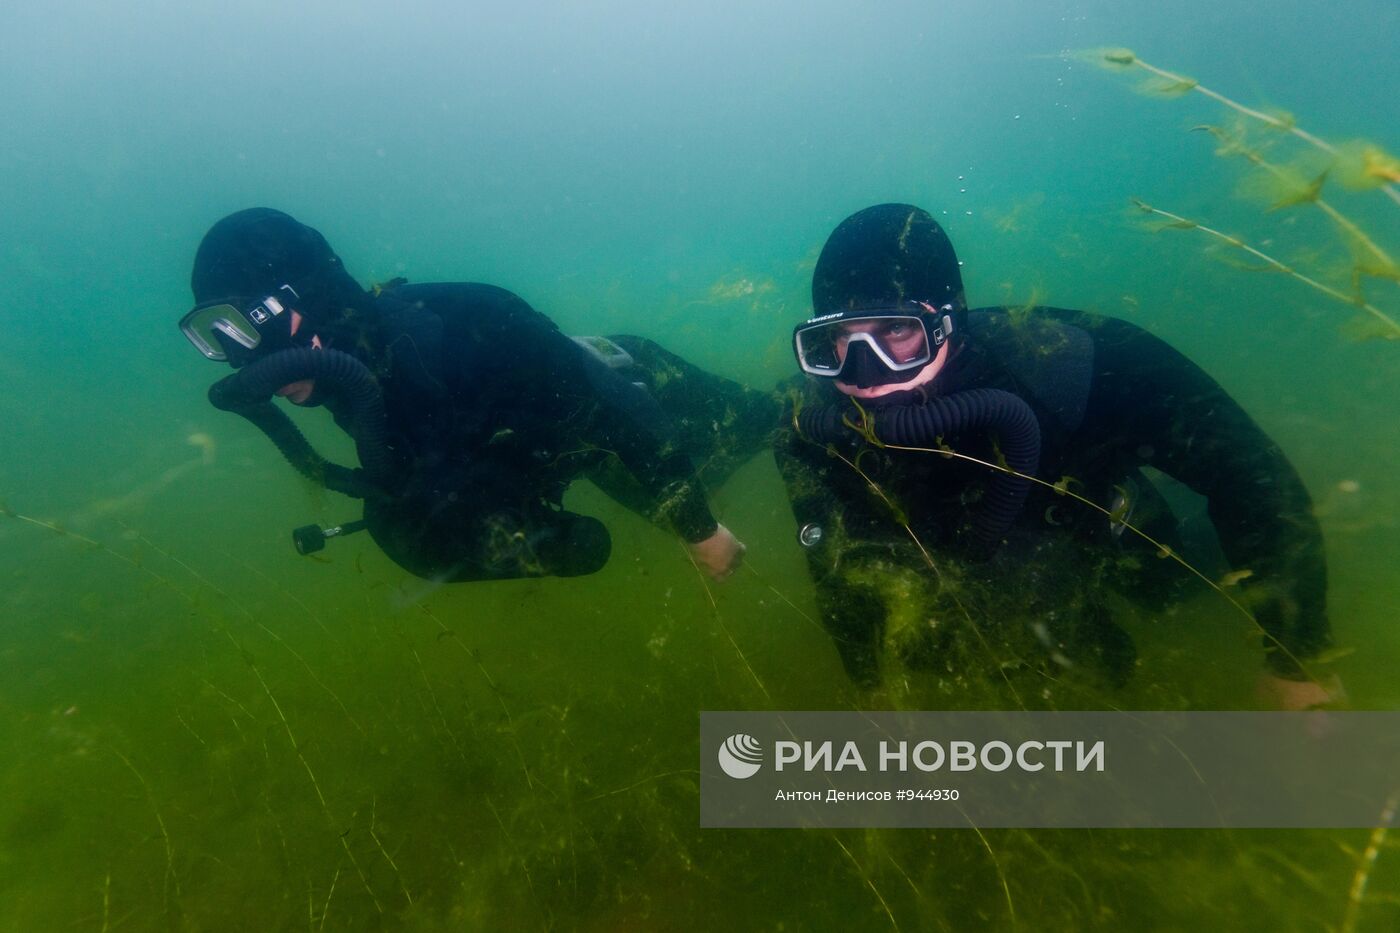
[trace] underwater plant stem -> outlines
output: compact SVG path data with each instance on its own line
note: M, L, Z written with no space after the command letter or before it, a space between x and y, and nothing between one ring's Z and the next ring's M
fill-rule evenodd
M325 922L341 871L341 866L338 865L333 876L323 907L318 929L323 931L325 926Z
M1358 308L1377 319L1388 331L1385 339L1400 339L1400 323L1380 309L1361 298L1349 296L1302 273L1235 237L1168 211L1155 207L1135 198L1131 202L1141 210L1170 220L1174 226L1184 229L1194 229L1216 238L1257 258L1275 270L1289 276L1342 303Z
M1334 157L1341 155L1337 148L1319 137L1299 127L1293 122L1244 105L1191 79L1146 62L1134 54L1125 50L1106 57L1108 61L1118 65L1134 65L1170 82L1173 86L1194 91L1234 111L1278 130L1290 133L1302 141ZM1383 194L1400 206L1400 191L1390 184L1382 183L1379 187Z
M1322 179L1326 177L1326 173L1319 179L1314 188L1295 200L1290 199L1277 207L1309 200L1357 243L1367 250L1387 268L1395 267L1394 261L1382 248L1353 221L1320 196ZM1258 151L1246 145L1243 139L1215 125L1203 125L1195 128L1211 133L1223 146L1223 153L1236 152L1252 164L1267 171L1285 184L1296 183L1284 169L1268 160Z
M1396 791L1386 802L1377 825L1370 834L1367 847L1363 853L1351 884L1347 909L1338 933L1352 933L1356 928L1360 911L1373 868L1400 806L1400 791Z
M294 752L308 776L328 823L334 828L336 823L315 773L305 756L291 729L289 721L258 668L251 658L240 648L231 634L225 630L224 634L237 650L243 653L248 664L277 714ZM348 832L338 834L340 843L360 878L378 913L382 915L384 911L365 874L347 841Z
M926 562L935 575L941 579L941 572L929 553L907 522L899 518L902 513L881 487L860 468L858 464L842 455L833 448L828 446L828 452L847 465L865 481L869 489L880 498L915 544ZM869 415L857 404L863 418L870 421ZM796 419L793 424L796 428Z
M0 502L0 515L50 532L60 537L70 538L80 542L93 550L99 550L118 560L127 564L164 586L168 587L188 603L193 606L197 605L193 597L166 579L145 566L138 560L117 551L104 543L66 529L57 524L28 516L17 512Z
M909 874L887 849L884 853L886 858L904 880L915 897L924 902L928 902L928 898L909 875ZM944 918L940 916L934 916L939 929L951 933L951 929Z
M689 549L682 544L682 549L691 563L697 574L708 598L717 624L742 662L748 673L758 687L765 699L771 702L771 695L724 622L720 613L712 591L703 571L690 553Z
M305 756L291 729L290 724L280 705L271 692L259 669L250 660L249 665L276 712L292 747L308 776L323 810L329 819L330 814L327 802L315 774ZM233 641L232 636L228 634L229 640Z
M1186 77L1152 65L1134 56L1132 63L1157 76L1182 86L1189 85L1191 89L1241 114L1264 123L1272 127L1292 134L1309 144L1333 156L1339 155L1335 147L1318 137L1289 122L1267 113L1248 107Z
M457 736L448 723L435 691L428 677L425 666L415 647L410 643L410 651L417 663L422 680L432 702L434 709L443 728L462 761L467 764L467 758Z
M425 605L419 604L420 610L436 624L440 631L439 638L447 637L454 643L471 659L486 683L495 695L507 725L510 741L517 754L527 786L532 792L536 792L537 784L532 775L516 734L516 729L513 717L502 692L481 661L479 655L465 643L455 631L448 628L442 620Z
M489 796L485 796L484 800L500 828L509 848L513 852L519 852L520 848L516 843L514 837L504 822L496 806ZM531 873L529 869L528 859L522 856L519 859L521 870L526 880L531 897L531 902L539 907L541 914L545 913L545 909L536 892ZM453 849L454 861L458 861Z
M1394 262L1388 254L1369 236L1363 232L1357 224L1339 211L1328 202L1319 197L1314 200L1315 205L1345 232L1374 255L1387 268L1394 266Z
M799 607L787 596L775 587L753 567L750 561L746 558L745 562L742 566L750 572L759 582L765 586L776 596L787 605L803 619L825 634L825 629L819 622Z
M337 694L321 680L302 656L276 633L259 621L256 626L284 647L302 666L315 684L331 697L354 728L359 732L362 737L368 738L367 732L357 721Z
M95 540L65 529L53 523L34 518L18 513L4 506L0 511L5 516L50 531L60 536L71 537L92 547L106 550L105 546ZM128 558L118 554L119 558L131 562Z
M316 612L287 587L256 566L221 550L223 557L230 562L236 561L243 567L277 589L286 597L304 611L317 625L328 638L333 641L338 641L337 637Z
M915 543L928 566L941 581L941 572L925 547L907 522L898 516L902 514L879 485L874 482L858 465L835 450L833 446L827 445L828 452L843 462L859 475L890 509L896 520ZM1028 709L1006 671L1006 665L992 648L980 628L955 594L950 594L953 601L968 623L986 654L996 663L999 674L1021 710ZM873 420L862 407L861 412L862 417L873 433ZM867 439L871 439L874 434L867 434Z
M626 786L585 798L580 802L589 803L606 798L623 794L649 783L669 777L681 775L700 775L699 771L692 768L674 770L650 775Z
M383 915L384 911L364 872L349 846L347 841L348 831L339 837L343 849L350 860L366 891L375 907L378 914Z
M998 857L982 829L969 820L969 824L988 853L997 874L1008 908L1011 927L1015 929L1018 925L1014 903L1006 876ZM962 812L960 806L958 811Z
M144 776L125 754L115 748L110 749L136 777L143 787L157 823L164 846L166 858L166 870L163 886L166 910L169 911L169 896L170 888L173 884L177 898L182 895L174 864L173 845L161 812L156 802L151 787ZM107 905L107 895L104 891L104 927ZM110 873L106 884L110 890Z
M854 866L858 875L875 895L894 930L899 931L900 927L889 905L872 879L839 836L833 835L833 839Z
M377 797L373 797L369 832L384 859L394 871L409 906L413 905L414 901L403 880L402 875L395 861L385 847L375 830L375 823L377 804Z

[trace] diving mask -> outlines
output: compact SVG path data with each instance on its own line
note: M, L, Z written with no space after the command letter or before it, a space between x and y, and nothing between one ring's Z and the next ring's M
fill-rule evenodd
M296 313L291 306L300 298L291 285L283 285L276 292L245 303L238 299L204 302L197 305L182 318L179 324L180 330L202 355L211 360L231 363L236 367L247 363L258 348L290 343L292 328L290 318Z
M905 307L843 311L813 318L794 328L794 349L801 369L809 374L833 378L860 385L903 381L913 377L913 371L927 365L953 332L952 304L936 308L924 302L911 302ZM855 374L854 369L883 369L885 375Z

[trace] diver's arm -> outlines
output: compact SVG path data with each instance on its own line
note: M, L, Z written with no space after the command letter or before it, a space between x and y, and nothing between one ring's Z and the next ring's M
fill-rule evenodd
M705 370L648 339L619 333L606 338L627 352L635 364L626 372L629 380L640 380L663 412L675 436L692 459L702 480L713 489L723 484L731 474L761 450L773 445L773 433L782 421L783 400L774 392L762 392Z
M1302 678L1300 664L1330 643L1326 611L1327 574L1322 538L1305 486L1281 450L1211 376L1163 341L1126 322L1101 318L1092 329L1095 342L1095 377L1083 431L1136 452L1144 460L1203 495L1225 555L1235 570L1251 572L1243 585L1244 600L1269 636L1266 645L1270 670L1285 677Z
M763 447L769 446L782 412L782 400L774 393L757 391L732 380L706 371L647 338L622 334L607 337L630 356L634 364L627 370L628 379L638 379L664 414L668 438L681 446L696 465L696 473L708 486L720 485ZM718 579L724 579L740 565L745 548L722 523L708 539L687 545L696 564ZM611 495L617 492L615 484L604 487ZM595 483L604 477L595 475Z
M552 321L506 290L478 283L444 283L419 286L399 286L394 296L440 308L447 354L458 365L446 381L463 396L476 397L482 375L533 399L553 422L554 433L614 453L637 484L620 496L608 488L609 494L633 511L672 526L686 541L698 563L715 576L734 569L744 548L711 516L701 485L688 459L674 452L663 416L643 391L623 380L559 331ZM503 369L500 361L505 350L515 350L511 365ZM406 354L417 349L410 341Z
M710 511L704 489L691 461L679 444L664 413L643 389L625 380L562 335L551 348L559 371L568 374L575 390L583 394L578 427L584 440L614 454L647 494L644 513L649 519L666 521L691 546L709 540L722 529Z
M707 539L720 528L708 505L706 494L689 458L673 441L632 417L626 409L620 409L605 402L591 415L584 438L614 453L647 495L647 507L642 513L649 519L668 523L687 543L694 544Z
M728 528L714 520L704 490L689 457L683 452L660 411L642 390L606 370L598 385L601 404L595 412L590 439L612 449L631 474L650 495L651 501L643 514L653 520L665 520L684 539L690 557L701 570L716 580L725 580L740 566L746 548Z

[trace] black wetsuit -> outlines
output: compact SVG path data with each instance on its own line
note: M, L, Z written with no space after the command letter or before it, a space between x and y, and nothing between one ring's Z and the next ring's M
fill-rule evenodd
M449 581L592 573L608 560L611 539L599 521L561 508L563 491L576 477L595 473L630 506L671 527L688 542L702 541L717 529L689 453L676 441L676 430L650 395L559 331L552 322L509 291L480 283L405 284L378 295L353 352L368 364L383 388L392 451L399 466L391 496L368 499L365 510L371 534L391 559L418 575ZM345 428L351 427L332 399L327 403Z
M984 466L928 453L877 449L857 439L835 455L788 430L776 453L799 526L821 529L820 541L807 549L823 616L852 678L873 683L890 649L909 660L951 667L958 625L1020 627L1046 656L1068 666L1090 660L1114 682L1126 678L1136 655L1130 638L1110 620L1105 592L1163 595L1162 580L1190 580L1184 571L1098 512L1044 487L1032 486L1017 519L990 560L970 558L966 538L993 472ZM1251 572L1236 594L1273 638L1264 639L1271 667L1286 675L1327 643L1325 561L1320 533L1305 487L1281 451L1211 377L1165 343L1130 323L1080 312L1040 308L1024 313L989 308L971 311L934 388L942 398L979 386L1008 390L1028 402L1039 422L1042 441L1038 476L1052 483L1071 476L1074 490L1177 549L1174 517L1144 468L1159 470L1207 498L1210 521L1230 567ZM997 463L995 437L976 433L938 439L956 451ZM807 378L797 390L804 406L846 402L829 381ZM878 436L881 409L871 406Z

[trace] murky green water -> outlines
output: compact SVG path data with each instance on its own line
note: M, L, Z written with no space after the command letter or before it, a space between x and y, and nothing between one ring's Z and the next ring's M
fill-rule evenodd
M247 424L209 408L203 391L217 375L176 333L197 239L219 215L258 203L282 208L323 231L361 281L481 279L513 289L572 332L639 332L714 371L764 389L791 375L790 326L805 315L811 267L827 232L852 210L888 199L921 204L945 221L961 254L972 304L1040 301L1127 317L1169 340L1216 375L1285 449L1312 491L1327 540L1333 632L1354 653L1335 664L1356 708L1397 708L1400 358L1396 343L1348 339L1350 310L1189 230L1152 231L1131 196L1232 233L1347 292L1351 259L1320 213L1249 195L1244 161L1219 158L1195 124L1230 120L1197 93L1170 100L1134 92L1138 77L1096 69L1062 51L1120 44L1254 106L1284 107L1317 134L1400 149L1394 4L1351 0L1329 7L1203 2L1126 12L1107 2L1001 3L956 9L904 3L674 7L525 3L506 10L240 2L217 14L156 2L118 11L74 0L13 10L0 43L0 273L0 497L15 514L0 519L0 930L713 929L1090 929L1391 930L1400 920L1400 858L1384 845L1357 893L1368 832L703 831L698 828L698 711L1006 704L996 684L951 697L924 683L870 698L848 686L817 615L782 484L766 452L713 493L718 513L749 545L750 569L723 587L702 582L675 541L580 483L570 506L604 518L615 535L612 562L593 578L434 587L404 574L361 537L335 542L315 560L292 553L289 528L354 518L353 502L305 486ZM1166 625L1128 616L1143 664L1124 691L1064 697L1060 706L1250 709L1258 655L1237 614L1203 587ZM1375 192L1346 192L1329 181L1328 198L1400 254L1400 209ZM346 462L350 447L313 413L301 419L319 446ZM1395 282L1367 281L1367 296L1394 315L1400 306ZM1307 151L1272 141L1270 156L1287 162Z

